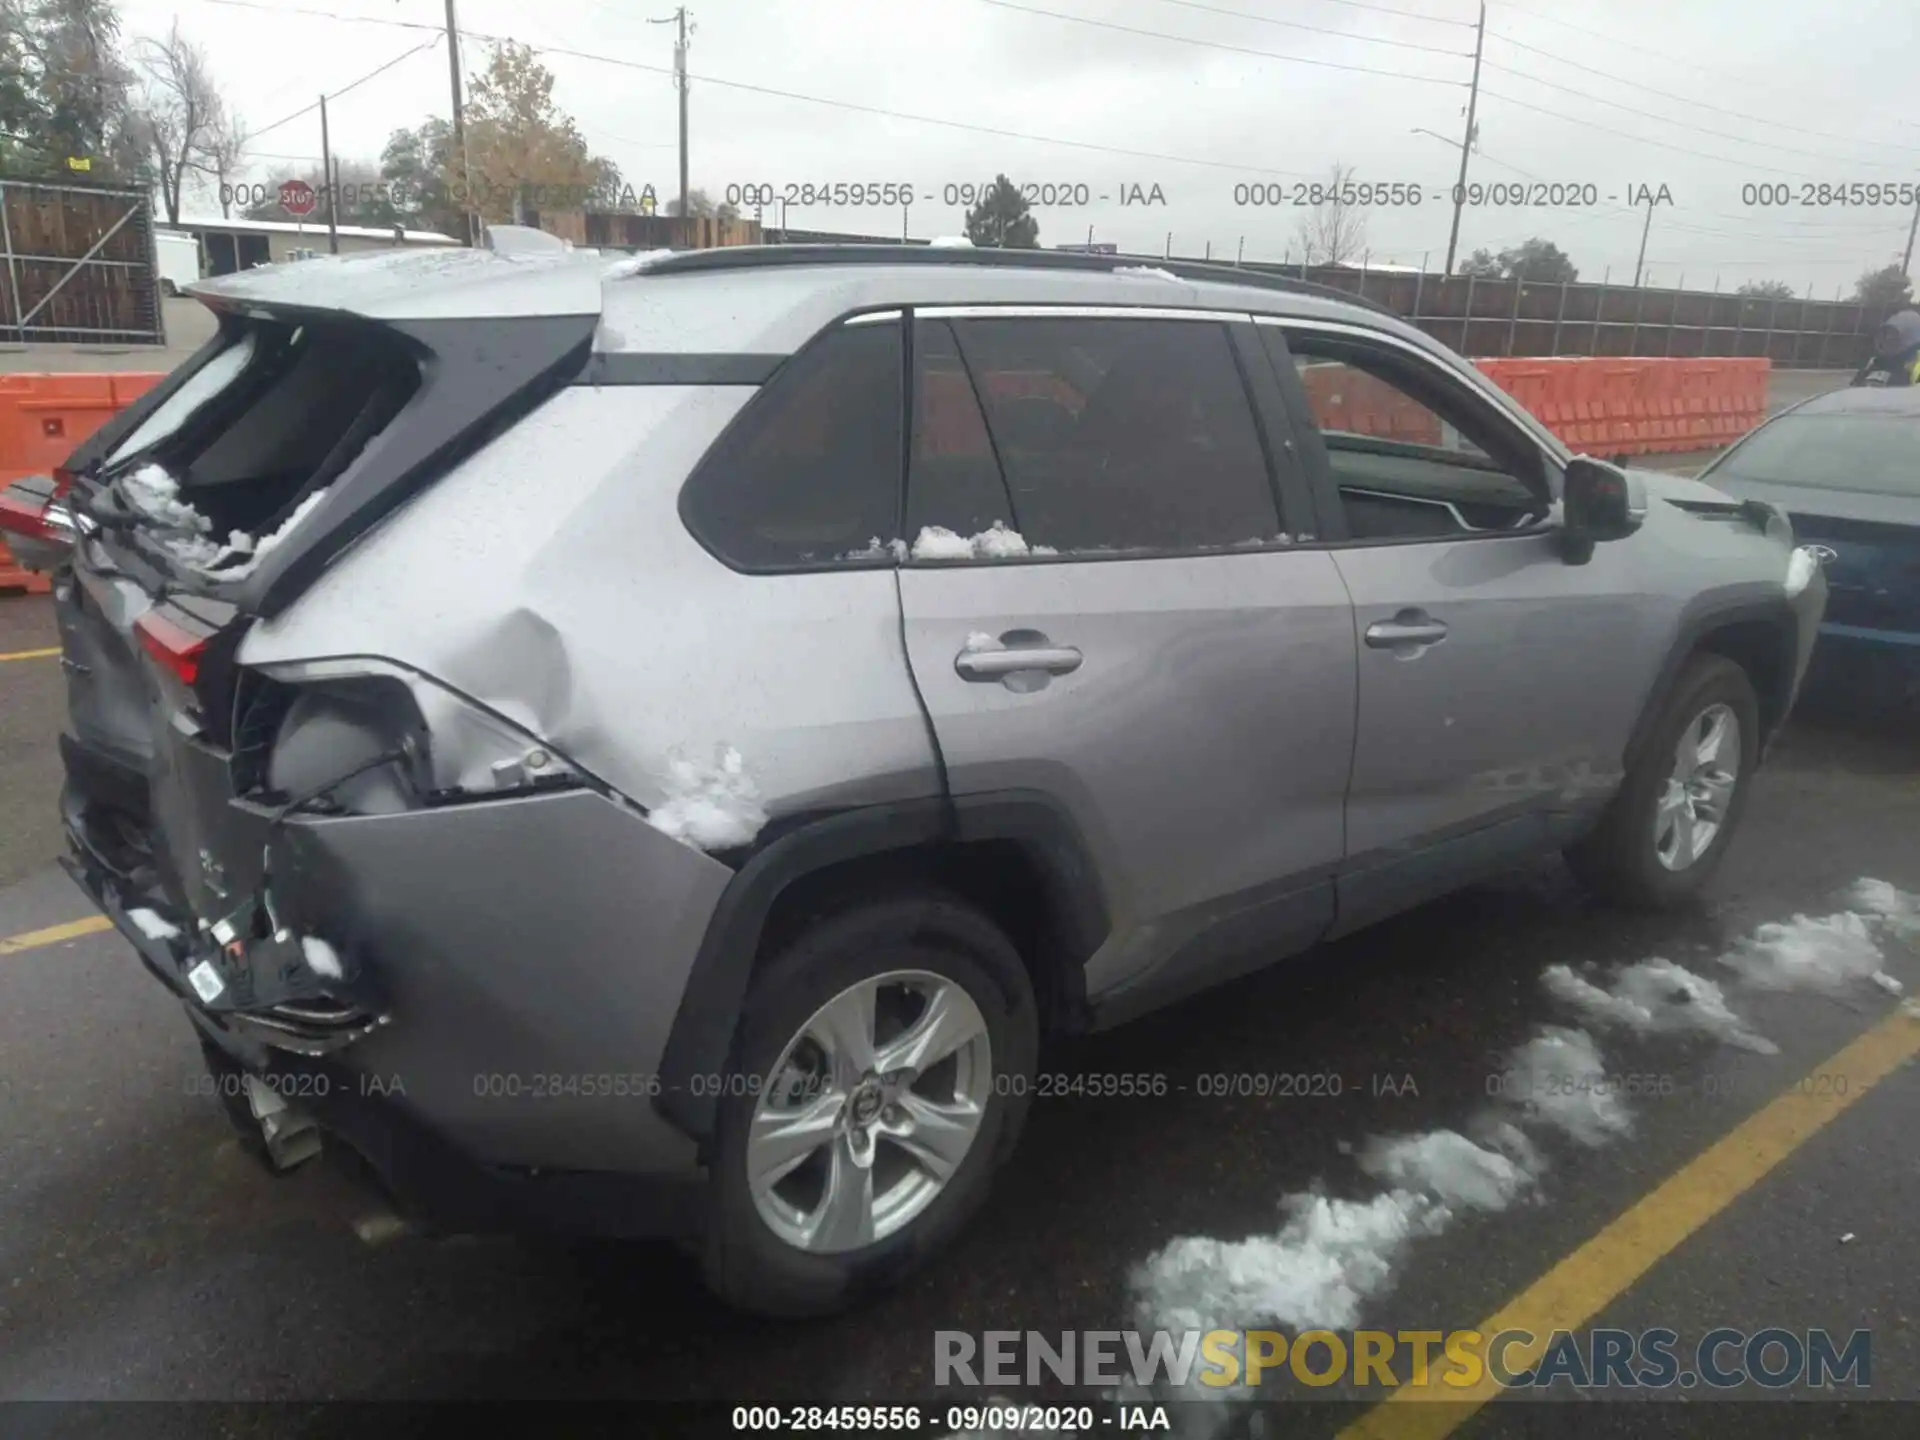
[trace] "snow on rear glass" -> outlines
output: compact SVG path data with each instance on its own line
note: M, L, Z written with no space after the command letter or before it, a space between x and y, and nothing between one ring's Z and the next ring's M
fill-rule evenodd
M254 357L255 341L252 333L246 333L240 341L217 354L190 377L115 449L106 464L111 466L148 448L175 432L202 406L222 391L238 377Z

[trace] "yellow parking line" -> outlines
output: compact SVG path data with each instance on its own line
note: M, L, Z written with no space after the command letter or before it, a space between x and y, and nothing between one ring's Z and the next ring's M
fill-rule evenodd
M0 957L3 957L110 929L113 925L105 916L95 915L90 917L0 939Z
M52 647L7 653L0 653L0 662L16 661L57 657L61 652L60 647Z
M1920 1020L1897 1009L1694 1159L1475 1328L1484 1337L1521 1329L1538 1337L1531 1345L1511 1344L1504 1356L1509 1373L1523 1372L1540 1360L1553 1331L1583 1327L1696 1231L1731 1204L1867 1092L1920 1052ZM1337 1440L1442 1440L1503 1389L1490 1374L1473 1387L1450 1388L1431 1370L1427 1385L1404 1384L1342 1432ZM1831 1093L1837 1075L1846 1076L1845 1094Z

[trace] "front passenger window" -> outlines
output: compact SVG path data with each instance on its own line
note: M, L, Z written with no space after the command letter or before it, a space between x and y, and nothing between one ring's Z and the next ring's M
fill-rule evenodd
M1537 451L1415 358L1342 337L1300 331L1286 336L1287 363L1297 374L1307 411L1325 449L1327 466L1353 539L1414 539L1526 528L1546 518L1546 488Z

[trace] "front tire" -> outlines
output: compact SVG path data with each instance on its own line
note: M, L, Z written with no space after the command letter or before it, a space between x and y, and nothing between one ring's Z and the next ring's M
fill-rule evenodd
M720 1102L711 1172L717 1207L706 1239L705 1268L708 1284L729 1304L764 1315L799 1316L831 1313L899 1282L947 1244L985 1200L995 1167L1011 1152L1024 1120L1038 1045L1037 1011L1025 965L1002 930L975 908L941 892L922 892L857 906L814 923L757 975L748 993L733 1075L745 1082Z
M1588 887L1603 898L1635 908L1670 909L1690 901L1718 869L1741 817L1761 748L1758 699L1743 668L1721 656L1697 655L1681 674L1645 746L1593 834L1567 852L1568 862Z

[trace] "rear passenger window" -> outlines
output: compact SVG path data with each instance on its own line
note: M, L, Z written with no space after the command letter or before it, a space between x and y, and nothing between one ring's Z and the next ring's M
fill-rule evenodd
M896 322L840 327L783 365L699 466L682 495L681 515L697 538L728 564L747 570L782 570L891 561L904 463L901 328Z
M1280 529L1262 444L1225 326L1200 321L1020 318L922 322L916 334L916 418L908 529L918 558L958 558L959 550L941 531L971 538L1002 524L1036 550L1178 552L1272 542ZM1004 543L973 546L975 555L1021 553Z

